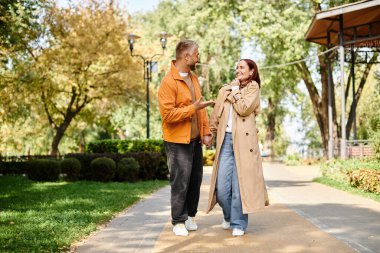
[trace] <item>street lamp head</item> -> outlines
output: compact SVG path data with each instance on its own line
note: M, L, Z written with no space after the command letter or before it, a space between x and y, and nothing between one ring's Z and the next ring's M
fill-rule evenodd
M132 54L134 42L138 39L142 37L139 36L134 34L128 34L128 41L131 54Z
M172 36L173 35L165 32L162 32L158 34L157 35L158 38L159 36L161 44L163 50L167 49L166 48L167 38Z

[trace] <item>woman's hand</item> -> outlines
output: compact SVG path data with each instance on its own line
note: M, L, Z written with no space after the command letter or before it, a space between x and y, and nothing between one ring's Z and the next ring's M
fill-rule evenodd
M231 86L240 86L240 81L238 79L234 79L231 83Z

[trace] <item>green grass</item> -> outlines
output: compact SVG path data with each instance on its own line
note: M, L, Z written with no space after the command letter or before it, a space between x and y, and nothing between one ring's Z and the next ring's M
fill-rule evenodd
M357 195L364 197L369 198L378 202L380 202L380 195L370 192L366 192L358 188L353 187L348 184L334 180L328 177L318 177L320 178L315 178L313 181L338 189Z
M167 181L149 181L134 183L104 183L84 181L72 183L67 182L39 183L31 181L21 176L2 176L0 180L0 252L60 252L68 250L72 243L84 237L96 229L97 225L104 223L111 219L113 215L131 205L143 197L157 189L168 184Z

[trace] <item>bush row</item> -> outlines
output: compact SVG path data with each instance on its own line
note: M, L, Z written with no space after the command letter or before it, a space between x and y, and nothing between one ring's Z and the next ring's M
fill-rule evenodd
M65 159L61 161L56 159L38 159L27 162L4 162L0 163L0 174L27 174L30 179L40 181L57 181L61 173L65 175L65 180L69 181L84 180L109 181L113 180L118 181L129 181L133 182L138 180L167 179L167 175L163 176L162 171L159 171L160 153L156 152L136 152L132 153L119 154L109 153L100 154L80 153L74 153L66 155Z
M156 152L160 153L159 166L156 175L157 178L162 179L166 179L169 172L167 165L167 159L163 142L162 140L154 140L150 139L148 140L101 140L88 143L85 148L86 152L91 153L120 153L143 152ZM139 162L139 163L141 167L141 163Z
M75 153L67 154L65 158L75 158L79 160L81 164L81 170L79 176L79 180L92 180L93 174L91 167L91 163L94 159L102 157L108 158L112 160L117 164L124 158L134 158L139 165L139 169L138 178L142 180L163 179L167 179L167 174L163 175L162 170L161 172L159 167L160 159L160 153L156 152L135 152L131 153L126 153L122 154L116 153Z

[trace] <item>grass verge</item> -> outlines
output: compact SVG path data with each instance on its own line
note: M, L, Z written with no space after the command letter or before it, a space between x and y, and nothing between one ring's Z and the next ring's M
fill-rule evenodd
M353 187L349 185L332 179L327 177L318 177L320 178L315 178L313 181L338 189L357 195L364 197L369 198L378 202L380 202L380 195L370 192L366 192L360 189Z
M112 218L114 214L126 208L145 196L169 183L165 181L147 181L135 183L106 183L83 181L72 183L67 182L39 183L31 181L21 176L2 176L0 180L0 252L60 252L68 250L72 243L84 237L96 229L97 225L104 223Z

